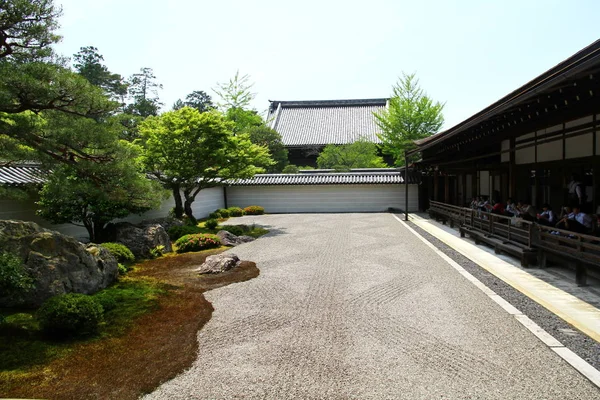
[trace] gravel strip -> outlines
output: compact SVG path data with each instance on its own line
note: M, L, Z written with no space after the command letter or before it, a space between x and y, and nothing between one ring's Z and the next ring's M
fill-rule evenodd
M600 371L600 344L541 305L514 288L432 235L409 220L408 225L487 286L523 313L567 347Z

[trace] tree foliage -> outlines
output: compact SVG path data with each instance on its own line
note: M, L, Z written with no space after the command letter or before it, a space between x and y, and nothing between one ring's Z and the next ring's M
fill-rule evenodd
M184 107L190 107L196 109L200 112L204 112L209 111L215 108L211 98L206 92L202 91L194 91L187 95L185 101L177 100L173 106L173 110L178 110Z
M261 165L266 171L268 173L280 173L288 164L288 152L283 143L279 133L263 124L256 126L252 126L243 132L248 133L251 143L268 148L271 157L274 163L269 162L267 165Z
M79 52L74 55L74 64L75 70L92 84L101 88L110 96L115 99L123 99L127 92L127 85L121 75L110 72L106 66L102 63L104 59L102 55L98 53L98 49L92 46L81 47Z
M129 89L129 95L133 101L125 108L127 113L144 117L153 116L157 115L163 103L159 101L158 90L162 89L162 84L156 83L156 77L151 68L144 67L140 69L140 72L131 76L128 81Z
M393 87L393 95L389 102L389 108L375 114L376 121L382 132L378 135L381 140L384 153L392 155L397 165L404 165L404 152L414 148L414 141L436 134L443 124L444 120L442 113L444 105L429 98L419 86L419 83L414 74L404 74Z
M268 150L251 142L247 134L232 134L232 124L217 112L201 112L188 106L181 109L165 113L157 117L150 117L141 124L140 131L145 142L144 165L167 188L172 190L175 201L175 216L180 217L184 214L193 219L193 214L191 206L199 192L203 189L219 185L224 179L248 178L264 170L258 166L269 164ZM182 202L181 192L185 195Z
M53 4L53 0L0 0L0 60L9 57L14 61L23 62L42 59L52 54L50 45L59 41L61 37L53 32L58 28L57 20L61 13L60 9Z
M326 145L317 158L317 163L320 168L331 168L333 169L347 171L353 168L384 168L388 166L378 154L378 150L377 145L364 138L360 138L356 142L343 145L336 145L332 144Z
M140 165L136 161L140 151L139 147L124 141L115 142L112 152L112 161L105 163L99 163L84 161L78 164L76 169L68 165L56 166L41 190L38 214L53 223L69 223L85 227L92 242L100 242L106 239L105 229L108 223L117 218L123 218L131 214L139 214L159 206L164 194L158 182L148 180L140 170Z
M256 94L250 91L254 84L250 82L250 76L246 74L241 77L238 69L235 76L225 83L218 83L216 88L213 89L220 99L217 103L218 107L224 112L232 108L244 109L248 107L253 99L255 98Z

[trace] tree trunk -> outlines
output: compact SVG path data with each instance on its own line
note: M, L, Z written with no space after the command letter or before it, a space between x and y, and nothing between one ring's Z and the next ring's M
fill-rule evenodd
M176 186L172 188L173 196L175 202L174 213L176 218L180 219L183 217L184 211L184 207L183 209L181 194L179 185L174 185Z
M95 241L95 235L93 223L92 221L86 220L84 218L83 222L84 226L86 229L88 233L89 238L92 243Z
M184 209L185 213L189 218L193 220L194 218L191 206L192 202L193 204L193 200L191 201L190 201L186 198L184 205Z

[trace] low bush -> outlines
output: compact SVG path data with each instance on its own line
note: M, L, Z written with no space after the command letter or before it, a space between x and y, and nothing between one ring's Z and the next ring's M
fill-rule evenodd
M215 211L220 215L221 218L228 218L233 215L231 215L229 209L219 209Z
M259 206L249 206L245 208L244 207L244 211L245 215L263 215L265 211L263 207Z
M197 225L197 221L195 217L186 215L185 214L182 218L182 220L185 226L195 226Z
M183 225L181 226L175 226L171 227L168 231L169 236L172 241L174 241L186 235L200 233L202 229L196 226Z
M91 335L97 333L100 322L103 320L103 308L101 304L92 297L84 294L69 293L67 294L55 296L46 301L38 311L37 316L42 331L48 335L59 338Z
M226 210L229 212L229 216L234 217L240 217L244 215L244 211L239 207L231 207Z
M128 247L122 244L118 243L111 242L107 242L100 245L105 248L116 258L119 263L130 263L135 261L135 257Z
M216 211L211 213L208 216L209 219L217 219L217 220L221 218L221 214L218 212Z
M220 239L216 235L208 234L190 234L181 237L174 243L177 247L177 253L181 253L197 251L220 247L221 245Z
M290 164L283 168L282 173L287 174L297 174L299 170L298 166L291 164Z
M219 222L215 219L210 219L205 222L205 227L209 229L213 230L217 227L218 223Z
M17 256L13 254L5 252L0 252L0 294L13 296L21 299L21 294L34 288L34 281L23 265L21 259Z
M157 245L149 251L152 259L158 258L163 256L165 252L165 246L163 245Z
M118 274L121 275L126 275L129 270L124 264L120 263L118 263Z
M221 230L224 230L233 234L234 235L239 236L244 235L246 231L243 227L245 226L243 225L226 225L221 227Z

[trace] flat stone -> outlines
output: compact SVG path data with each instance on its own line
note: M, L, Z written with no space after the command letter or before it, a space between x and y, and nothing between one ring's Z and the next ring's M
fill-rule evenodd
M208 274L221 273L229 270L238 266L241 262L237 255L233 254L219 254L217 255L212 255L207 257L204 262L197 271L200 274Z

